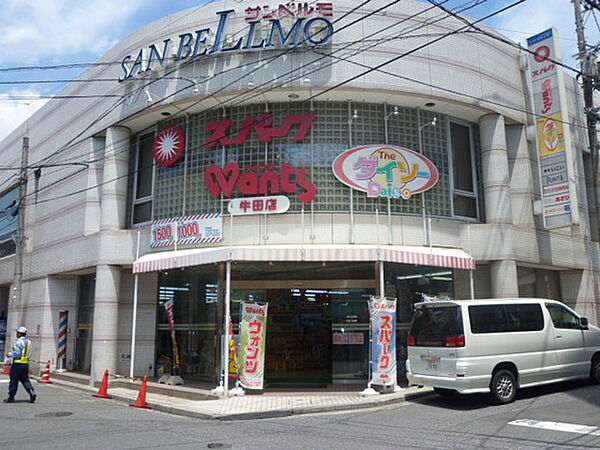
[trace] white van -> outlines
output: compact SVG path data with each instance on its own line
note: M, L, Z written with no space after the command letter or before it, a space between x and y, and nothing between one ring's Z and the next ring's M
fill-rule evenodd
M417 303L408 336L408 346L407 377L410 385L432 386L440 395L479 393L490 393L496 403L508 403L514 400L517 389L567 380L589 378L595 383L600 383L600 329L588 324L587 318L579 316L563 304L553 300L518 298L520 299L459 300Z

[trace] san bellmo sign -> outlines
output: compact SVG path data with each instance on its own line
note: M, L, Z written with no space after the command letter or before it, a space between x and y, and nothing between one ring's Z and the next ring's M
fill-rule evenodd
M241 31L233 30L231 23L236 11L232 9L218 12L219 21L216 30L205 28L193 32L183 33L176 37L163 40L161 44L154 44L142 48L136 53L125 56L122 60L121 67L123 74L119 79L119 83L163 66L169 55L174 55L174 61L179 62L192 58L225 53L263 49L286 48L304 43L317 46L324 45L331 41L334 31L333 23L329 20L333 17L333 3L318 3L300 2L272 6L249 7L244 10L246 27ZM261 25L264 20L267 34L263 34Z

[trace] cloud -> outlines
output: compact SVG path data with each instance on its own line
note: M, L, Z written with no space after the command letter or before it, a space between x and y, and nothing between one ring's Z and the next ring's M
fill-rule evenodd
M49 99L36 99L40 92L30 89L23 90L17 89L13 89L4 94L0 95L0 141L10 134L18 126L22 123L32 114L44 105ZM14 101L5 99L12 97L23 97L21 96L31 97L31 99Z
M525 45L526 38L552 27L556 27L560 38L563 62L578 68L579 64L573 57L578 51L575 29L574 8L572 2L564 0L530 0L507 11L487 23L510 38ZM588 43L596 43L600 37L600 33L591 16L586 25L586 35ZM501 5L506 7L508 3ZM494 7L499 8L500 4Z
M95 60L97 56L110 48L121 36L128 23L139 9L147 5L141 0L89 0L85 1L61 0L1 0L0 5L0 49L0 64L35 64L45 61L60 61L69 56L78 55L89 55Z

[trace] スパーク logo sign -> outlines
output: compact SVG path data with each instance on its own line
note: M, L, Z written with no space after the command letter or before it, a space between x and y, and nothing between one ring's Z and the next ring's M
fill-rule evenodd
M370 145L348 150L338 156L333 163L333 172L340 181L353 188L367 193L369 197L409 198L414 194L423 192L431 188L437 183L439 176L437 169L432 162L422 155L411 150L395 146L385 145Z
M166 166L170 166L176 163L184 153L185 147L185 135L181 127L173 125L162 129L158 134L154 142L153 149L153 154L156 162L161 165Z
M271 142L273 138L284 137L288 136L293 127L297 125L298 128L294 136L294 140L301 141L306 137L315 119L314 114L293 114L286 116L280 127L273 127L273 117L269 114L263 114L258 119L255 117L249 117L245 119L236 137L232 138L230 130L234 122L228 119L218 121L208 122L205 128L205 132L210 132L211 134L203 148L212 148L219 144L226 146L239 145L243 144L249 136L252 129L257 133L261 142Z
M206 168L204 175L207 185L213 197L217 197L222 194L227 197L231 196L237 187L242 194L248 195L271 194L278 194L282 191L289 193L296 193L298 186L305 190L297 197L300 202L311 202L316 196L317 190L314 184L308 179L306 169L302 168L297 169L289 164L282 163L280 173L270 165L265 166L264 170L259 170L254 166L246 166L246 172L241 174L240 166L236 163L229 163L223 168L213 165Z

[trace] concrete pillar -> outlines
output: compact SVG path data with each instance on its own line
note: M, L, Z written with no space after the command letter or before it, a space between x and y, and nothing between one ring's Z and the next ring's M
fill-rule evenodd
M92 357L90 383L101 380L105 370L115 374L117 367L118 320L119 305L118 300L121 274L119 266L105 265L98 265L96 271L94 314L92 346Z
M130 138L130 134L129 129L122 127L112 127L107 129L106 138L104 167L102 175L103 183L101 197L101 212L100 231L120 229L125 227L126 204L127 198L127 179Z
M513 125L506 127L507 152L510 183L510 190L512 201L512 224L531 227L535 225L533 213L534 190L533 175L528 147L526 127L522 125Z
M519 297L518 283L517 266L516 261L512 260L502 260L498 261L490 261L490 270L491 292L493 298L514 298Z
M510 189L510 181L506 139L504 119L500 114L488 114L479 119L484 195L486 222L492 224L507 224L512 223L512 215Z

